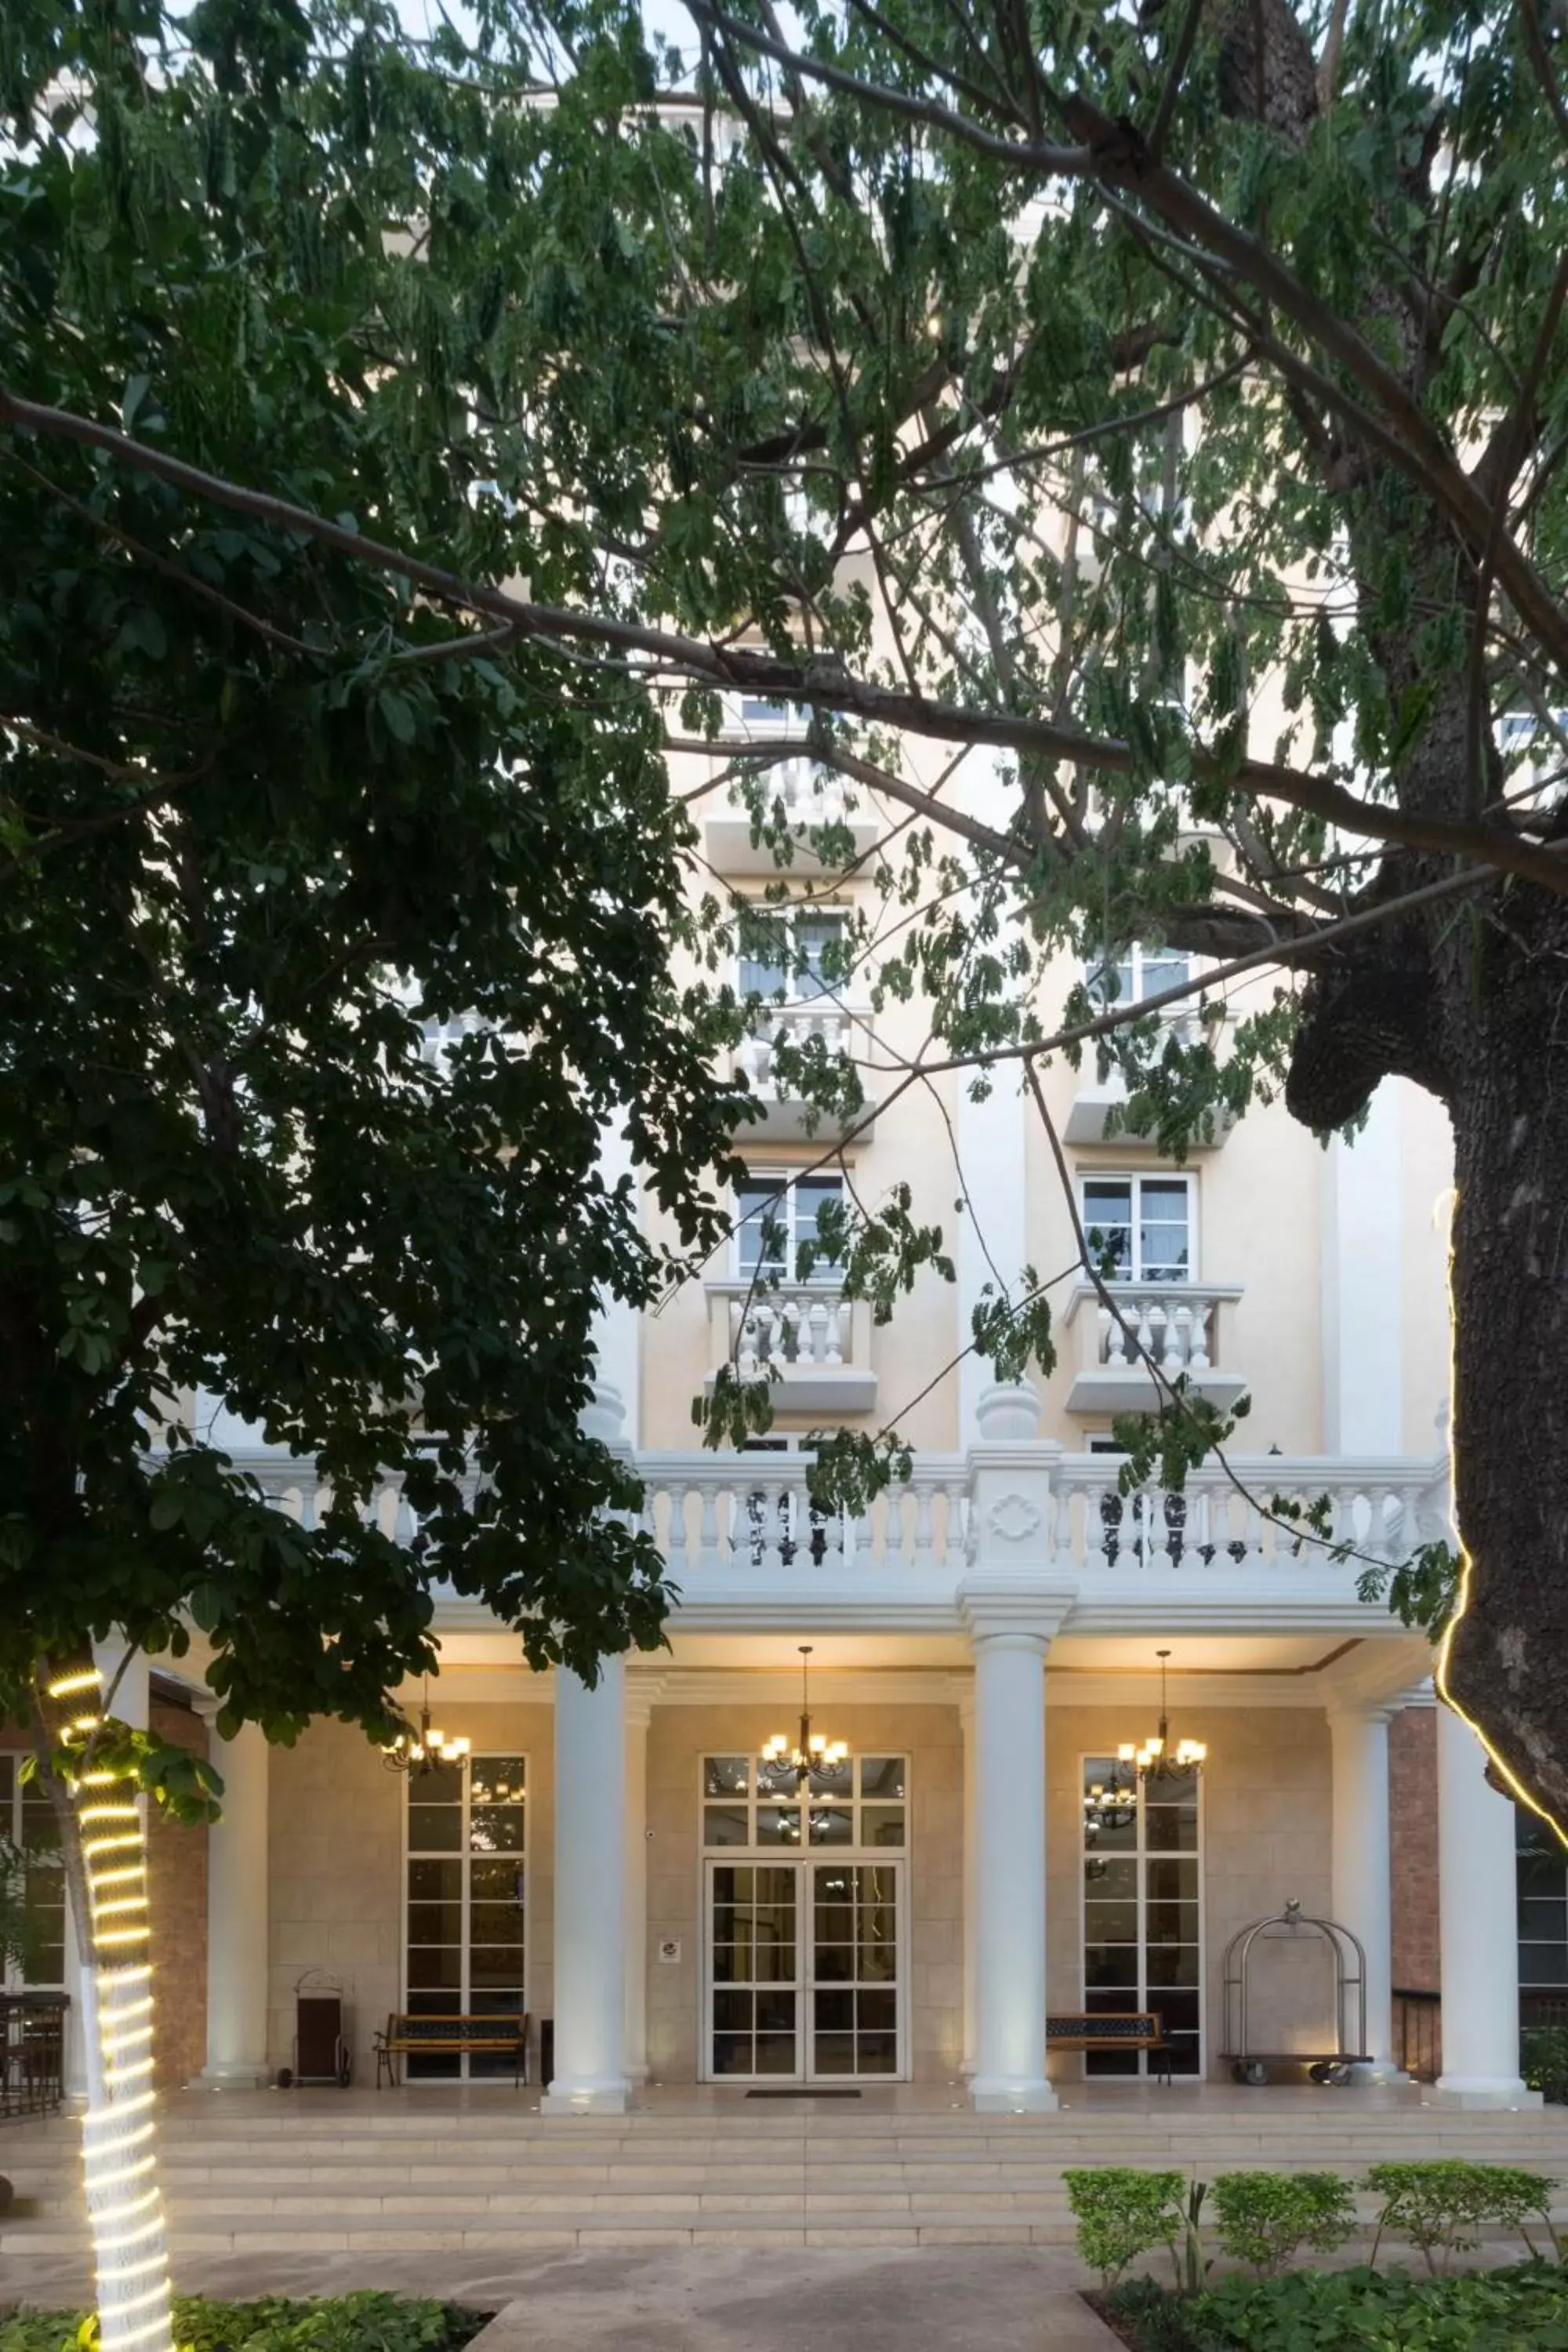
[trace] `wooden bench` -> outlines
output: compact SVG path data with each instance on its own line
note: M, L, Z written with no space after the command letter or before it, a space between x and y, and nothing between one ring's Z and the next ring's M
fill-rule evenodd
M401 2083L397 2062L410 2055L471 2053L501 2054L513 2059L514 2084L527 2082L530 2015L423 2015L389 2013L385 2029L374 2035L377 2089L386 2081L395 2087Z
M1168 2084L1172 2082L1172 2051L1164 2037L1163 2021L1158 2012L1134 2012L1102 2014L1080 2013L1047 2015L1047 2048L1079 2050L1118 2049L1147 2050L1151 2054L1156 2077Z

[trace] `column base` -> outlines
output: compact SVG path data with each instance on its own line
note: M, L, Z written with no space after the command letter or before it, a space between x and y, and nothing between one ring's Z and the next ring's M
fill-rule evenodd
M235 2090L252 2090L266 2087L272 2078L272 2072L264 2062L228 2062L205 2067L187 2085L189 2089L214 2091Z
M1528 2089L1521 2080L1500 2078L1470 2078L1441 2076L1424 2103L1444 2110L1509 2111L1540 2108L1543 2104L1542 2094Z
M541 2099L540 2113L546 2116L601 2114L618 2115L626 2113L632 2087L626 2078L586 2080L574 2084L557 2075Z
M974 2075L969 2084L969 2100L972 2110L984 2114L1026 2113L1047 2113L1058 2110L1058 2103L1053 2085L1044 2079L1018 2080Z

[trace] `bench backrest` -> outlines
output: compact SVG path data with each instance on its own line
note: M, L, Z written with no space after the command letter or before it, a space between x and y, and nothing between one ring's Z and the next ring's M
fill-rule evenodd
M1163 2035L1162 2019L1157 2012L1129 2012L1094 2015L1086 2013L1047 2016L1047 2042L1090 2037L1110 2042L1157 2040Z
M529 2016L506 2013L492 2015L411 2015L395 2012L388 2017L387 2040L409 2043L439 2042L445 2044L513 2042L526 2038Z

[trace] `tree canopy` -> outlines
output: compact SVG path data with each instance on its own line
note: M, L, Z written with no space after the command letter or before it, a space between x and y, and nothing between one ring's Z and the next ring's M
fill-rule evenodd
M313 1117L266 1080L271 1045L294 1037L316 919L335 958L370 924L360 866L397 896L458 856L438 810L459 742L479 775L502 735L561 786L524 799L602 857L665 941L681 935L665 756L713 740L726 691L780 698L809 713L813 756L900 819L862 870L910 913L892 948L851 937L873 989L930 1004L929 1070L1105 1046L1168 1148L1274 1087L1319 1131L1354 1122L1384 1075L1405 1074L1442 1097L1455 1127L1456 1485L1471 1570L1445 1677L1527 1794L1568 1820L1563 1449L1553 1442L1568 1315L1561 1257L1568 1096L1556 1067L1568 878L1561 843L1567 414L1563 37L1541 9L1278 0L852 0L778 17L766 0L689 0L689 34L656 35L626 0L493 1L417 38L381 7L208 0L178 22L148 0L78 10L23 0L0 34L0 79L23 160L5 184L0 471L8 562L39 544L5 621L14 901L121 860L120 929L93 953L126 987L141 924L192 921L165 840L218 800L288 953L289 1003L233 1099L241 1122ZM1083 992L1047 1007L1039 981L1064 946L1095 957L1142 937L1213 957L1193 1037ZM717 987L684 1008L689 1028L638 1146L673 1190L723 1129L697 1066L734 1014ZM476 941L502 930L504 856L457 934L428 932L435 1012L473 1000ZM385 1098L369 1040L406 1015L325 1024L347 1099ZM307 781L358 763L364 792L351 857ZM981 818L942 765L961 755L1000 776L1006 814ZM1268 1009L1223 1020L1226 978L1277 965ZM864 1236L883 1274L933 1241L886 1224ZM55 971L80 971L83 942L66 919L38 935ZM272 953L235 914L243 1004ZM453 1076L469 1118L527 1108L479 1103L485 1047ZM762 753L746 764L759 825L783 838ZM297 865L289 824L247 827L280 792L312 847ZM395 778L429 818L390 843ZM197 932L179 1002L206 1018ZM302 1378L275 1425L305 1435Z

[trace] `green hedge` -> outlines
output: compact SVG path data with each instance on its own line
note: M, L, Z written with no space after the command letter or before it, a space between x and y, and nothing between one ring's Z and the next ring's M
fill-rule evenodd
M1140 2352L1568 2352L1568 2267L1540 2262L1436 2280L1359 2268L1335 2273L1307 2270L1268 2279L1234 2276L1196 2296L1180 2298L1145 2279L1129 2282L1104 2297L1104 2305L1131 2334Z
M195 2297L175 2297L174 2308L175 2343L200 2352L458 2352L487 2323L491 2314L463 2305L368 2291L338 2296L299 2300L273 2298L228 2304ZM97 2335L90 2315L77 2311L20 2309L0 2318L0 2352L89 2352Z

